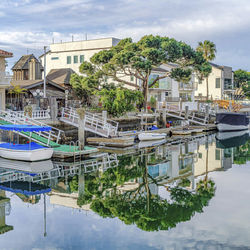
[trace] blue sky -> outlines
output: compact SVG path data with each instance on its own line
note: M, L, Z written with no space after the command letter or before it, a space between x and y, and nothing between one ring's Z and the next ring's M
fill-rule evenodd
M13 52L15 56L9 60L9 68L22 54L33 53L38 56L42 53L43 46L51 43L53 38L55 42L66 41L70 41L73 35L75 40L80 40L85 39L86 32L89 39L114 36L118 38L131 37L136 41L146 34L151 34L174 37L178 40L182 40L190 44L195 47L199 41L207 39L212 41L216 44L218 52L215 62L219 64L231 66L235 69L242 68L250 71L250 65L249 61L250 53L249 33L250 25L250 4L249 0L146 0L106 0L102 1L94 0L0 0L0 48Z

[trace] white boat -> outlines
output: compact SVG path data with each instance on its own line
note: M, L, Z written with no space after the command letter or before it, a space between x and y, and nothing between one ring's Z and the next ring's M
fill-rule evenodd
M0 144L0 157L2 157L8 159L23 161L27 161L31 162L36 161L40 161L47 160L51 158L53 153L53 149L51 148L46 148L41 146L41 148L35 149L30 148L29 150L25 144L24 146L26 146L26 150L23 146L24 150L20 149L23 147L16 147L13 145L12 145L8 148L6 148L6 143L3 144Z
M166 138L166 133L140 133L138 136L139 140L142 141L148 141L157 140L161 140Z
M245 130L249 129L249 120L246 114L242 113L235 113L229 112L225 112L223 113L217 113L216 116L216 120L217 128L220 132L227 131L234 131Z
M28 145L26 144L4 143L0 144L0 157L2 157L8 159L23 161L27 161L31 162L36 161L40 161L47 160L51 158L53 154L53 149L42 146L34 142L31 142L32 136L32 132L49 131L51 130L51 127L45 126L22 125L14 124L9 124L7 125L0 125L0 129L3 130L9 131L24 132L29 132L30 136Z

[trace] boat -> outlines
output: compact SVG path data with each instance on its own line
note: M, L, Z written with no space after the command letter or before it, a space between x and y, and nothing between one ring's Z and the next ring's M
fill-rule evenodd
M242 113L224 112L222 113L217 113L216 116L216 121L217 129L222 132L225 131L230 131L245 130L249 129L249 119L246 114Z
M47 160L51 158L53 154L53 149L51 148L45 147L37 143L33 142L31 142L31 137L30 135L29 143L27 144L16 144L12 142L13 143L1 143L0 146L0 157L8 159L23 161L33 162L34 161L40 161ZM3 130L19 132L29 132L32 136L32 132L49 131L51 130L51 127L44 126L22 125L0 125L0 129Z
M140 133L138 136L139 140L142 141L147 141L158 140L165 139L166 137L166 133Z

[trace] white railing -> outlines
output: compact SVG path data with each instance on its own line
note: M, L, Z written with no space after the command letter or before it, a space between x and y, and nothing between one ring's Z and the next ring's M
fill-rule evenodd
M92 159L83 161L80 161L76 163L64 162L53 162L53 169L51 170L38 173L34 176L26 174L21 172L17 172L16 170L6 169L1 169L0 174L0 183L12 181L28 181L34 183L47 180L56 179L67 176L73 176L80 173L80 171L84 171L84 173L88 173L96 171L96 170L105 171L110 168L114 168L118 166L118 160L116 154L107 154L101 158Z
M25 116L21 114L19 114L14 111L0 111L0 119L1 119L12 124L34 125L41 126L48 126L48 125L39 121L33 119L27 116ZM49 131L37 132L32 132L35 134L43 138L47 139L47 142L43 142L38 139L31 139L33 140L43 144L47 146L50 146L50 142L52 141L56 143L58 143L61 137L61 135L63 132L63 131L51 126L49 127L53 128ZM26 137L30 137L22 133L18 133Z
M206 114L202 116L201 115L200 113L192 111L188 112L188 114L186 114L185 110L179 108L178 106L174 105L166 104L166 114L168 114L170 116L178 118L178 119L187 120L194 123L201 125L205 125L208 123L209 115L210 114Z
M119 123L109 119L104 119L102 116L88 112L85 112L84 125L84 126L86 130L100 135L106 137L112 136L116 136L117 134L118 127ZM62 113L60 120L67 123L72 125L78 127L79 116L76 111L76 110L73 109L63 108Z
M33 111L32 112L32 117L30 118L37 120L49 119L51 118L50 114L50 110L35 110ZM19 118L20 117L25 116L25 111L13 111L11 112L15 112Z
M10 85L11 79L12 81L12 76L8 74L5 72L0 72L0 85Z

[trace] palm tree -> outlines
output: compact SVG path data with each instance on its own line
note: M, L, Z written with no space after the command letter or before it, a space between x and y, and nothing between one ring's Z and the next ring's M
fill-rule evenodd
M21 95L27 92L27 89L23 88L22 88L18 85L13 85L11 82L12 87L9 91L9 93L12 97L12 94L14 94L16 98L16 101L17 107L20 101L20 95Z
M197 47L196 49L197 51L202 53L204 58L207 62L210 61L214 60L216 52L216 47L214 43L208 40L203 41L205 42L199 42ZM208 75L207 77L206 75L206 79L207 97L207 101L209 97Z

